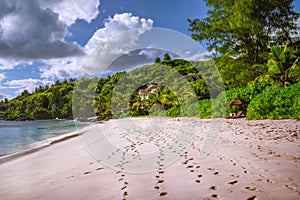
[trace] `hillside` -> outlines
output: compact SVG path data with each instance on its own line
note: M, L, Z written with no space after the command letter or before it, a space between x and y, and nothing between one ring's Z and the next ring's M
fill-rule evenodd
M97 118L101 120L113 118L136 116L167 116L171 117L184 116L207 118L211 117L228 116L231 112L235 113L242 109L247 111L247 119L281 119L288 118L299 119L300 114L299 75L299 65L293 72L293 76L286 84L275 78L270 78L267 73L259 76L254 81L248 82L247 87L241 87L224 90L218 82L218 74L212 69L214 64L210 61L202 61L195 63L180 59L172 59L148 65L126 72L120 72L105 78L86 78L66 80L62 82L58 81L53 85L44 87L38 87L32 94L25 90L22 94L11 100L0 101L0 118L6 120L29 120L52 119L60 118L85 120ZM226 113L223 107L236 97L239 97L246 104L242 107L226 107ZM205 84L209 82L209 87Z

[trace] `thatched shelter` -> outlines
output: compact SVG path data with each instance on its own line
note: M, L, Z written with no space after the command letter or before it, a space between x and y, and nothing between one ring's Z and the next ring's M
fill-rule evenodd
M243 109L243 105L245 105L245 103L238 97L235 98L227 104L229 105L227 106L238 106L239 108L238 107L238 112L236 113L230 113L230 116L225 117L228 118L239 118L247 116L245 114L245 110Z
M234 98L230 103L229 101L228 106L234 106L232 105L240 106L244 105L243 101L238 97Z

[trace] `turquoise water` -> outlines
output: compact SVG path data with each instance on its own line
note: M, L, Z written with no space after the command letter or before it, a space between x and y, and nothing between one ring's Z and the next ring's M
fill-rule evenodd
M76 131L81 128L88 126L91 123L76 122L72 120L52 120L30 121L0 121L0 156L6 155L33 148L32 144L52 138L58 136L68 133Z

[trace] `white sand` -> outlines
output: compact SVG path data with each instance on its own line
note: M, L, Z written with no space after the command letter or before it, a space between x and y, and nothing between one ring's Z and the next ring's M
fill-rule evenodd
M222 133L213 150L203 159L197 159L203 136L199 135L189 150L181 153L181 158L168 167L163 166L168 155L158 155L156 160L160 162L154 164L160 169L150 173L133 174L114 170L96 161L86 150L83 145L80 137L73 138L50 146L39 151L21 157L11 161L0 164L0 199L117 199L170 199L174 200L189 199L300 199L300 121L286 120L274 121L270 120L254 121L247 121L243 119L225 120ZM155 135L153 139L159 147L165 145L162 141L168 142L168 138L172 138L171 132L178 130L178 119L159 119L169 124L168 128L163 128L163 132ZM117 121L111 120L104 127L109 136L111 141L120 147L126 147L128 142L115 136L112 123ZM190 131L207 129L210 120L190 119ZM148 119L134 119L134 123L147 127ZM137 149L141 140L132 138L131 143L136 146L132 149L126 149L129 151ZM149 151L149 146L137 151Z

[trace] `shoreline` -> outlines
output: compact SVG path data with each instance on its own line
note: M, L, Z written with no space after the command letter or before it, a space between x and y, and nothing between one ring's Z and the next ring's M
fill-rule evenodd
M33 147L20 151L5 155L1 156L0 157L0 165L4 163L18 158L44 149L54 144L59 143L72 138L80 136L82 134L95 126L95 124L93 124L88 126L72 132L67 133L57 136L43 140L44 141L35 142L31 144L28 145Z
M122 118L118 119L111 119L103 121L98 121L88 126L72 132L66 133L61 135L46 139L42 141L36 142L29 145L34 147L28 149L1 156L0 157L0 165L4 163L32 153L34 153L50 146L54 144L59 143L72 138L77 137L91 129L95 126L104 124L107 122L114 120L118 120L123 119ZM183 118L188 119L194 119L204 121L209 121L213 119L221 119L225 121L237 121L241 120L249 122L264 122L271 121L275 122L277 121L281 122L286 121L291 121L300 122L300 120L296 119L266 119L252 120L248 120L244 118L208 118L186 117L154 117L155 118L166 119L170 119L179 120ZM129 119L134 119L138 120L145 119L149 119L154 118L152 117L133 117L131 118L126 118Z
M241 119L226 119L223 124L222 131L216 144L208 156L202 159L198 159L201 134L193 143L173 164L167 165L168 154L160 152L155 159L156 170L145 173L129 173L119 170L114 170L105 163L98 162L87 150L81 138L76 136L62 140L39 151L22 156L4 163L0 164L0 199L113 199L224 199L299 199L300 195L300 141L299 137L300 127L300 122L295 120L267 120L249 121ZM103 127L108 133L107 138L117 145L125 146L121 151L126 153L126 146L133 144L133 149L128 148L128 152L137 150L141 151L146 149L139 142L127 143L114 137L119 125L113 124L120 121L114 119L105 122ZM158 146L168 148L164 142L165 135L172 134L181 120L170 118L159 118L171 126L163 126L163 132L153 136ZM199 130L207 131L209 126L209 120L202 120L193 118L187 124L194 130ZM131 121L138 125L147 127L151 123L149 119L140 119L136 118ZM98 131L94 125L86 134ZM125 167L127 161L131 161L124 157L122 162Z

